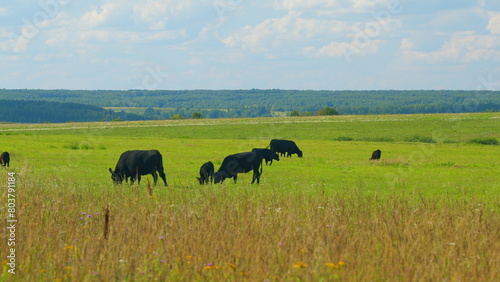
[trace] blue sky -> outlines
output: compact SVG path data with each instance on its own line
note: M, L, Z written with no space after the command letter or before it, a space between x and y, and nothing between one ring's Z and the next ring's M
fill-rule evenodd
M3 1L0 6L0 88L73 89L239 89L261 88L346 90L351 89L476 89L483 88L500 90L500 50L500 0L458 0L454 1L418 0L253 0L20 0L16 1Z

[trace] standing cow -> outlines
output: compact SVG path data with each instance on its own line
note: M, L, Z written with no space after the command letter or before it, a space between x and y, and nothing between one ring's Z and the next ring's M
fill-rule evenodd
M266 163L266 165L272 165L273 160L275 160L279 161L280 160L278 155L273 151L269 149L265 148L255 148L251 150L253 151L257 151L261 153Z
M0 162L1 166L5 168L6 166L9 167L10 165L10 154L7 152L3 152L0 156Z
M373 151L371 158L368 160L379 160L381 157L381 150L377 149L378 150Z
M235 184L237 181L237 173L245 173L253 170L252 184L256 181L260 184L260 176L263 171L259 171L263 158L261 153L257 151L253 151L251 152L247 152L230 155L225 158L222 163L218 171L214 175L214 183L221 183L227 178L233 178Z
M213 182L214 171L214 167L213 163L209 161L209 162L204 163L200 168L199 175L200 173L200 177L197 177L197 181L198 180L200 184L208 184Z
M288 140L284 140L272 139L269 146L272 151L273 151L280 154L283 157L286 153L286 157L291 157L292 154L297 154L299 158L303 157L303 153L302 152L295 143L294 141Z
M152 174L155 186L158 179L157 171L167 187L167 183L162 160L162 156L158 150L135 150L124 152L120 157L114 171L110 167L109 169L114 184L121 184L125 179L126 183L130 176L132 185L136 179L139 184L142 175Z

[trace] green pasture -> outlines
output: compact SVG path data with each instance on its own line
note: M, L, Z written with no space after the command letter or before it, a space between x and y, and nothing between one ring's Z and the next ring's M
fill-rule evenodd
M294 140L304 153L304 158L284 158L270 166L264 166L260 186L264 189L277 184L284 185L291 189L319 189L327 193L356 189L366 193L382 194L419 193L423 195L447 194L452 195L472 194L485 196L499 194L500 146L467 144L471 138L500 138L500 117L497 113L479 114L311 117L307 118L278 118L127 122L102 123L19 125L13 124L0 127L0 150L9 151L12 156L12 169L19 171L25 166L41 177L45 177L87 183L97 187L111 183L108 167L113 169L122 151L138 149L157 149L162 152L169 188L197 188L196 178L200 165L207 161L212 161L217 169L226 155L268 146L270 140L274 138ZM377 149L382 150L382 161L368 161L371 152ZM239 182L235 188L251 182L251 173L239 176ZM232 179L223 185L233 186Z
M499 277L499 244L500 145L484 145L500 140L500 113L476 114L357 116L116 122L53 124L0 124L0 150L11 153L11 167L3 170L0 215L5 224L10 212L4 205L15 194L16 241L15 250L16 275L11 275L8 254L14 252L6 244L12 233L0 232L1 281L359 281L435 281L452 280L475 281L497 281ZM282 158L270 166L264 165L260 184L251 185L252 173L239 174L237 185L230 178L222 184L204 186L197 184L198 169L204 162L212 161L217 170L225 156L267 146L272 138L295 140L305 157ZM153 177L145 175L140 185L113 185L108 169L113 168L122 152L135 149L158 149L162 154L169 187L158 184L149 191L147 183ZM7 192L8 174L15 171L15 192ZM372 150L382 149L381 161L369 161Z

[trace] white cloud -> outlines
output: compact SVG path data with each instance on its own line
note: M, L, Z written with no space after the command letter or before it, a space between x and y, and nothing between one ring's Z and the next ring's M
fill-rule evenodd
M415 45L411 40L407 38L403 38L401 41L401 50L404 51L410 51L414 49L415 49Z
M93 26L98 26L103 24L112 16L116 15L116 10L120 7L116 4L112 3L108 3L103 5L98 8L86 13L82 18L83 23L84 25Z
M4 16L8 15L8 9L3 7L0 7L0 16Z
M465 33L458 33L454 35L447 41L443 45L440 50L428 52L417 51L412 49L415 47L409 39L403 39L401 44L402 56L403 61L410 64L419 63L437 64L455 62L468 63L491 60L500 60L500 39L498 36L484 35L476 35L469 32Z
M151 0L147 1L141 1L140 4L133 5L134 17L148 24L149 28L155 30L162 29L166 28L167 21L172 17L184 14L192 9L192 4L190 0Z
M271 50L279 50L296 48L298 50L308 41L320 40L325 37L338 37L346 34L351 28L349 24L335 20L331 20L308 18L301 17L299 12L289 12L285 17L268 19L254 26L247 25L226 37L221 41L229 47L239 47L256 52L267 52Z
M95 41L102 42L113 42L135 44L144 44L152 42L165 40L169 40L186 36L185 32L181 30L177 31L156 31L144 32L122 31L96 30L92 30L90 31L82 31L78 33L80 41L89 42Z
M490 19L487 28L492 34L500 34L500 13L490 13Z
M379 51L381 44L385 41L377 40L371 40L367 42L362 43L356 41L348 42L332 42L325 46L319 48L313 47L308 47L304 48L303 53L308 56L321 57L343 57L349 64L353 57L358 57L365 56L371 54L377 53Z
M283 0L281 1L276 1L275 5L278 9L293 10L315 9L319 10L332 9L341 9L345 12L360 12L368 10L366 9L371 9L385 5L391 2L398 1L396 0L311 0L307 1L299 0Z

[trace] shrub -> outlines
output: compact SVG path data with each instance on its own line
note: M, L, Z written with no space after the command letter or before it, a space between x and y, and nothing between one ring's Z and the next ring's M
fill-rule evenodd
M339 114L337 110L331 107L326 107L318 110L318 115L337 115Z
M80 149L80 145L77 143L69 143L71 144L64 145L63 148L67 149L76 150Z
M437 142L430 137L428 137L416 135L414 136L405 138L404 141L407 142L413 142L430 143L435 143Z
M353 141L354 139L354 138L346 136L340 136L333 139L335 141Z
M499 143L498 139L494 138L490 138L486 137L488 138L473 138L466 142L469 144L473 144L490 145L498 145Z
M393 138L385 137L365 137L361 139L361 141L374 142L394 142L394 140Z
M185 118L180 114L176 114L172 116L171 119L174 120L181 120Z
M70 143L66 145L65 145L62 147L66 149L77 150L90 150L94 149L94 147L88 144L84 143L82 144L78 143L74 142L76 143Z
M198 112L194 112L192 115L192 119L200 119L202 118L202 114Z

